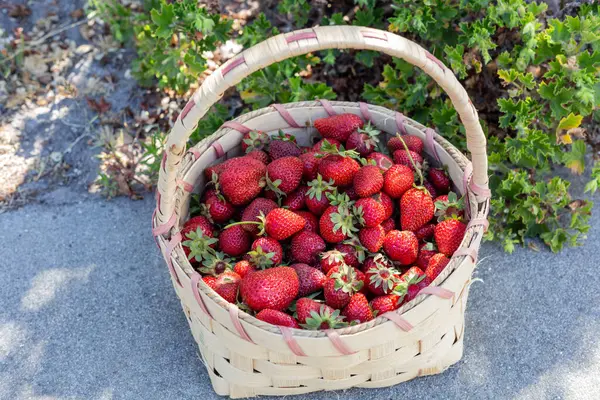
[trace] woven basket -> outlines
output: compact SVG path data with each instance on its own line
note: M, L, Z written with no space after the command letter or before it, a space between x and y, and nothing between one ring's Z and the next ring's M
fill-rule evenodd
M298 31L273 37L241 53L210 75L186 105L170 133L163 158L157 193L157 207L152 219L153 233L168 265L172 280L216 393L236 398L260 395L286 395L354 387L386 387L420 376L440 373L462 357L465 307L482 234L486 226L490 192L487 186L486 142L476 111L463 88L449 69L419 45L391 33L362 27L330 26ZM240 145L243 134L252 129L259 129L274 135L279 129L294 134L301 145L312 144L317 132L312 126L313 120L338 113L355 113L389 135L402 134L416 135L425 141L427 154L433 163L447 165L456 191L467 196L468 229L461 246L446 269L413 300L395 311L379 316L370 322L335 330L311 331L279 327L260 321L224 300L205 284L187 261L182 248L180 229L187 218L191 193L201 191L205 184L203 170L210 165L241 153ZM275 105L248 113L226 123L212 135L186 151L186 142L198 122L229 88L259 69L286 58L331 48L348 48L380 51L405 60L426 72L444 89L452 101L466 129L467 145L472 157L472 163L448 142L433 131L395 111L363 103L316 101Z

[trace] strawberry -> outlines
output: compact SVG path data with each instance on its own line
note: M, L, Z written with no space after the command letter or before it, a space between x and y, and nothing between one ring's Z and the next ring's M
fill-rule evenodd
M308 211L304 211L300 210L301 211L295 211L295 213L305 219L305 225L304 230L309 232L318 233L318 219L315 215Z
M269 309L262 309L256 316L256 318L263 321L274 325L287 327L291 328L300 329L298 322L291 316L282 311Z
M183 239L182 246L187 258L191 261L194 260L200 262L209 254L214 253L213 249L217 247L218 239L213 238L214 232L213 226L207 218L203 216L196 216L187 221L184 225L181 231L182 239Z
M429 240L433 237L435 225L433 224L428 224L424 225L415 231L415 234L417 238L420 242L423 241Z
M207 167L204 171L204 175L206 179L206 181L210 183L214 179L216 179L225 167L226 165L225 163L221 163L219 164L214 165Z
M425 243L421 245L416 263L416 266L424 270L428 267L429 261L434 255L438 253L436 247L431 243Z
M364 260L365 256L365 249L355 237L343 243L338 244L333 248L343 254L344 262L351 267L358 268Z
M340 309L346 306L354 293L359 292L363 285L363 282L357 279L356 270L344 264L343 264L338 267L339 271L334 273L328 278L324 284L323 290L326 304L333 308Z
M287 239L304 228L305 222L304 218L287 209L281 208L277 208L269 212L264 221L264 226L268 235L279 241Z
M444 269L451 260L441 253L438 253L431 257L425 271L425 273L430 281L433 282L437 277Z
M235 207L221 196L220 197L214 189L209 189L205 195L205 202L202 207L203 215L204 215L215 223L224 223L233 217L235 211Z
M295 191L287 195L283 201L283 207L285 207L292 211L297 212L305 207L305 202L306 192L308 191L308 187L303 185L298 187Z
M327 198L327 194L334 193L335 189L332 180L328 182L324 181L323 180L321 175L317 175L316 179L308 183L308 189L306 193L305 202L307 208L314 214L318 216L322 215L329 205L329 199Z
M318 168L318 173L327 181L332 180L334 185L340 187L345 187L352 184L354 176L360 168L358 162L350 157L337 154L329 154L322 159Z
M256 130L252 130L244 135L242 139L242 149L245 153L249 153L254 150L262 150L266 148L270 140L269 135L264 132Z
M303 297L318 291L322 289L326 278L325 274L318 269L304 263L298 263L290 266L292 268L296 271L299 279L299 291L298 296Z
M328 329L333 329L342 327L346 325L343 321L344 317L340 316L340 310L335 310L327 305L306 297L304 297L297 300L296 305L296 312L298 320L303 328L311 330Z
M423 158L418 154L412 151L408 150L401 149L393 152L393 159L395 164L399 164L407 166L414 171L416 170L415 167L421 169L423 165Z
M259 222L258 218L262 212L262 214L267 215L269 212L278 207L277 203L272 200L263 198L257 198L250 203L244 210L242 214L241 221L248 221ZM243 224L243 229L255 236L258 235L259 227L255 224Z
M402 294L404 294L403 303L407 303L416 297L422 288L426 287L430 282L426 275L420 268L416 267L412 267L403 274L400 278L401 283L395 288L395 292Z
M211 289L215 290L216 288L216 283L217 279L216 277L211 275L206 275L208 276L203 276L202 279Z
M409 265L416 261L418 253L418 241L412 231L404 231L392 230L385 237L383 246L384 250L390 259L398 262L402 265Z
M403 230L415 231L430 221L434 215L434 204L431 196L423 190L419 188L413 188L405 192L400 201L401 226Z
M381 225L377 225L377 226L369 228L364 228L359 231L359 236L361 244L370 252L375 253L379 251L383 245L386 234L385 230Z
M319 254L326 250L326 245L322 238L318 234L310 232L304 230L295 235L291 240L290 253L291 259L300 263L311 264L311 265L316 264L319 260Z
M361 157L365 157L372 153L376 147L379 141L379 137L380 131L372 127L370 123L367 123L364 128L360 128L355 131L351 133L346 142L346 148L350 150L355 150L359 153Z
M220 189L225 198L235 206L243 205L251 202L262 190L265 184L266 166L261 162L255 159L247 157L241 157L228 160L227 168L222 171L218 178Z
M438 194L442 193L448 193L450 189L450 179L446 173L443 169L435 168L430 168L428 171L428 178L430 182L431 182L435 189Z
M377 166L382 173L388 170L393 164L393 160L385 154L378 152L374 152L368 155L367 160L371 163Z
M378 202L384 207L384 211L385 219L387 219L391 217L394 211L394 203L390 196L383 192L380 192L370 197L372 198Z
M283 251L281 246L278 241L272 238L262 237L257 239L252 243L251 250L248 254L250 263L262 269L276 266L281 263L283 256Z
M330 243L340 243L357 230L354 226L354 220L352 215L346 206L341 205L337 206L332 205L326 209L324 213L321 216L319 222L319 231L324 240Z
M297 157L283 157L273 160L267 167L267 185L269 189L282 196L293 192L299 185L301 181L303 172L303 162Z
M287 308L298 294L299 288L299 279L294 269L289 267L275 267L264 270L257 271L246 275L242 280L240 287L240 293L243 301L253 310L258 312L266 308L281 311Z
M198 269L203 275L209 275L216 276L227 270L231 270L231 260L225 256L224 252L215 252L206 255Z
M401 296L394 294L389 294L387 295L379 296L375 298L371 301L370 305L372 309L373 313L379 316L388 312L394 311L399 308L402 299Z
M440 252L450 257L459 247L463 239L467 226L457 219L451 218L453 219L447 219L437 224L434 231L434 238Z
M392 154L396 151L405 149L404 145L410 150L420 155L423 153L424 145L423 141L416 136L408 135L406 136L399 136L393 137L388 141L387 146L389 150Z
M366 272L368 283L368 288L370 292L377 296L379 296L391 293L398 282L399 272L388 264L384 262L379 262L375 259L375 265L369 268Z
M396 225L394 220L393 218L389 218L385 220L381 225L383 227L386 234L390 231L396 229Z
M318 154L316 151L308 151L298 156L303 163L303 177L304 181L308 182L313 180L317 178L318 165L319 165L321 159L315 156Z
M236 225L224 229L219 236L219 246L221 251L228 255L235 257L241 256L249 250L251 243L250 234L244 230L242 226Z
M350 187L343 188L341 191L342 193L346 195L349 199L350 200L354 201L359 199L359 197L355 190L353 186L348 186Z
M269 157L267 153L262 150L252 150L246 155L247 157L255 159L261 162L266 165L269 163Z
M353 114L340 114L315 120L314 125L323 138L329 138L337 140L341 142L346 142L351 134L353 132L360 128L362 128L364 124L361 118Z
M321 254L320 264L323 271L326 274L334 268L344 264L345 263L344 258L345 254L337 250L332 250Z
M423 186L433 199L437 197L437 192L435 188L429 181L425 180L423 184Z
M362 323L370 321L374 318L373 313L371 309L367 299L364 294L360 293L355 293L351 298L348 304L346 305L341 314L346 317L346 320L351 323Z
M329 138L327 139L322 139L313 145L312 150L317 152L321 151L322 148L325 143L326 148L332 146L339 150L341 148L342 144L339 140Z
M438 222L449 217L457 216L458 217L464 217L464 198L458 199L456 193L451 192L446 195L442 195L435 198L434 203L436 209L435 211L435 215L438 216Z
M392 198L396 199L400 198L407 191L412 188L414 181L414 174L411 168L405 165L397 164L391 167L385 172L383 188L384 192Z
M353 182L353 186L356 193L359 197L369 197L379 192L382 188L384 184L384 178L377 166L371 165L366 165L359 170L354 177Z
M362 282L362 286L359 292L365 295L369 295L368 282L369 284L367 275L360 270L361 269L353 268L355 271L356 275L356 279L361 282Z
M386 219L386 215L384 206L373 198L361 198L355 202L353 213L354 212L360 225L367 228L372 228L382 223Z
M237 262L234 266L233 271L243 278L244 277L250 272L255 270L254 266L248 261L246 260L242 260Z
M236 304L237 299L238 291L242 278L236 273L232 271L225 271L220 274L217 277L214 290L223 298L230 303Z
M284 134L280 129L278 136L273 136L269 145L268 153L273 160L279 159L279 158L291 156L298 157L302 154L300 147L296 144L294 136Z

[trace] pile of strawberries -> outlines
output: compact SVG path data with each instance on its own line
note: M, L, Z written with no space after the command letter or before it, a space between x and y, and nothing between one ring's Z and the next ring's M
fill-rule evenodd
M192 265L202 274L204 282L223 298L266 322L294 328L325 329L366 322L381 314L394 310L412 299L441 273L462 241L466 228L462 201L450 189L450 179L442 168L429 168L423 157L423 141L415 136L397 136L387 141L387 146L379 141L380 132L352 113L315 120L314 125L323 138L311 147L299 147L294 137L282 132L272 137L261 131L252 131L244 136L242 144L245 155L207 168L205 173L210 183L192 217L183 227L183 248Z

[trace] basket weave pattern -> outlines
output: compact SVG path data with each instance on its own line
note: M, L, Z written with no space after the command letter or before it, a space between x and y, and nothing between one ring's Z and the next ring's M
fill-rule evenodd
M380 387L393 385L420 376L439 373L462 357L465 306L489 205L485 140L474 108L453 74L421 47L396 35L372 29L356 27L321 27L277 36L243 52L209 77L185 107L170 134L162 166L157 195L157 209L153 218L153 233L169 268L174 285L216 392L234 398L262 395L298 394L321 390L335 390L353 387ZM470 220L465 238L447 268L413 300L396 311L382 315L367 323L328 331L309 331L278 327L258 320L224 300L205 284L187 261L180 243L182 239L179 231L187 216L191 193L201 191L205 184L203 170L210 165L239 154L243 134L250 129L258 129L274 134L280 129L297 137L299 144L309 145L316 134L312 121L336 113L355 113L389 135L399 133L419 136L426 144L426 151L434 163L446 165L457 192L466 195ZM427 72L446 90L465 125L472 162L434 131L394 111L363 103L316 101L275 105L245 114L225 124L212 135L185 152L185 143L198 121L226 89L257 69L291 56L326 48L356 48L378 50L403 58Z

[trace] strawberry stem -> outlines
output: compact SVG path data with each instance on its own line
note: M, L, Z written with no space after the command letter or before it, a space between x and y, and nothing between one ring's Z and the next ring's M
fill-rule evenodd
M413 166L419 177L420 182L419 186L423 186L424 180L423 174L422 173L421 168L418 167L411 154L405 142L401 136L397 133L397 136L400 140Z

